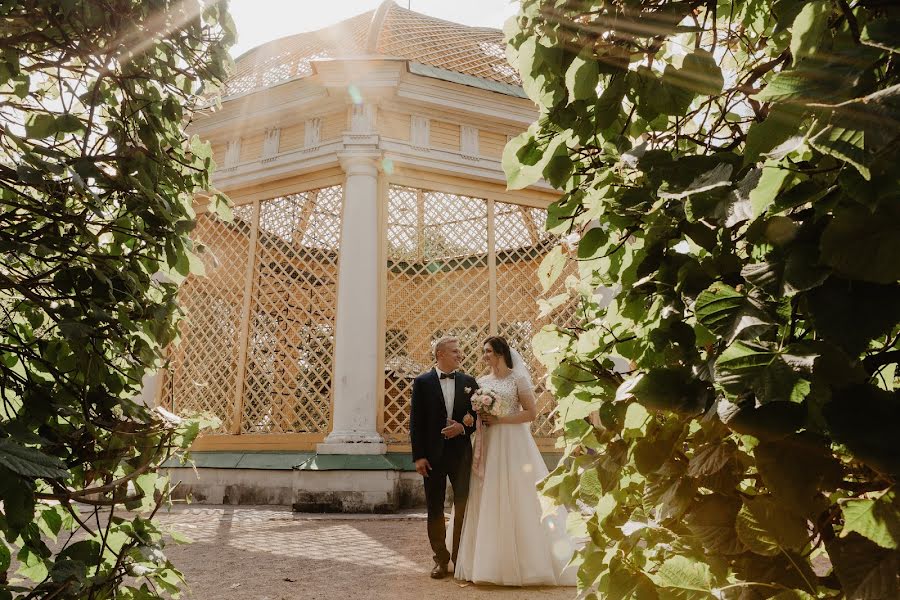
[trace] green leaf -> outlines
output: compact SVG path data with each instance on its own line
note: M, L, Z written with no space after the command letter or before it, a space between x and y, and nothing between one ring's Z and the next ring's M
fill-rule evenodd
M679 369L655 369L646 373L635 376L622 384L616 394L616 400L622 400L633 397L647 408L658 410L667 410L681 413L698 414L704 409L708 395L708 389L688 373Z
M900 53L900 20L896 19L876 19L866 24L861 33L861 41L865 44L892 52L896 53Z
M900 285L894 284L885 285L858 281L852 281L832 276L821 286L813 289L807 297L810 313L818 335L823 339L839 345L851 356L857 356L868 348L873 340L888 334L900 320Z
M735 457L736 449L735 444L728 439L723 442L719 442L711 443L704 447L698 450L696 454L689 460L687 474L692 477L697 477L713 475L718 472Z
M781 401L769 402L758 407L754 405L755 401L745 401L738 403L733 403L727 400L720 400L717 407L718 416L727 427L737 433L750 435L763 440L782 438L794 432L802 426L806 417L806 410L803 405L788 401Z
M755 553L763 555L774 556L788 549L801 550L809 540L805 520L792 514L772 498L764 495L751 499L745 500L744 505L739 512L736 523L736 531L742 543Z
M813 351L801 346L789 346L783 349L773 350L759 345L736 341L723 352L716 362L717 382L727 391L733 394L741 394L752 390L756 393L758 401L762 403L773 401L801 401L808 390L808 384L803 380L811 374L816 355Z
M5 573L9 569L11 562L11 554L9 548L3 540L0 540L0 573Z
M829 125L808 140L810 145L822 152L849 163L855 167L866 180L871 179L871 173L869 168L872 158L866 150L865 132L859 130L833 126Z
M712 574L708 565L685 556L672 556L661 565L656 573L649 575L655 584L673 592L676 597L687 600L703 600L714 597L712 593Z
M785 183L791 175L791 171L774 166L765 166L757 186L750 193L750 202L752 209L753 216L757 217L765 212L773 203Z
M596 125L599 130L603 130L611 126L616 119L622 107L622 103L627 89L626 76L617 73L611 76L606 87L603 91L599 98L595 109L596 121Z
M831 449L824 440L810 433L797 433L778 440L761 442L753 451L757 461L757 468L766 486L772 493L787 509L799 514L807 514L807 511L815 510L814 500L822 494L834 490L843 477L843 471L840 461L833 456Z
M900 551L883 549L855 532L845 537L835 539L825 544L835 573L842 584L843 596L849 600L869 600L896 599L898 592L897 574L900 573Z
M900 236L896 235L900 228L900 206L894 205L886 208L874 214L859 206L849 206L837 212L822 234L820 247L822 261L832 267L838 272L848 278L887 284L893 283L900 279L900 261L895 257L900 256Z
M900 477L900 448L897 443L896 423L900 423L900 393L883 390L869 384L860 384L843 387L833 392L831 401L824 406L823 413L830 433L835 441L846 445L854 456L868 464L877 471L896 477Z
M718 336L723 337L728 344L740 337L756 336L775 325L769 321L769 317L759 308L757 304L731 287L721 282L716 282L697 297L694 308L695 316L700 323Z
M566 87L569 95L569 102L580 100L587 100L596 98L596 90L599 80L599 71L597 62L591 57L585 58L581 56L577 56L572 62L565 74Z
M567 259L560 246L555 246L545 256L541 262L537 272L538 278L544 292L548 292L562 273L565 268Z
M31 551L27 548L22 548L18 553L17 558L20 564L17 573L29 580L38 583L42 581L48 576L49 572L46 562L36 553Z
M807 56L816 54L820 49L820 43L827 28L829 18L831 11L831 2L826 0L816 0L805 4L795 19L791 28L791 39L790 48L794 61L796 62Z
M742 506L740 498L729 497L718 494L711 494L702 497L697 501L685 517L685 522L692 534L696 536L706 550L711 553L729 555L741 554L747 549L737 536L736 527L737 516Z
M27 136L40 139L49 137L56 133L56 119L52 114L44 113L32 113L27 116L25 123L25 131Z
M673 73L672 84L701 95L714 95L720 93L724 85L724 78L721 70L712 54L704 50L696 50L684 57L681 68Z
M12 472L24 477L28 477L52 479L63 479L68 477L69 473L64 464L58 458L47 455L37 449L22 445L10 438L1 438L0 443L0 464Z
M842 538L847 536L854 531L883 548L890 549L900 549L900 498L894 489L890 489L875 499L861 499L849 500L841 506L844 519L844 526L840 534Z
M761 155L774 149L797 133L797 128L803 117L803 110L793 105L785 104L779 104L772 107L765 119L760 122L753 122L748 129L744 152L744 165L748 165L757 161Z
M636 402L632 402L627 408L623 427L626 432L632 432L627 437L643 437L645 427L649 418L649 414L645 408L640 404Z
M554 157L559 156L564 157L568 154L567 144L571 139L571 129L561 133L556 134L547 142L536 142L527 131L509 142L504 149L502 164L507 180L507 188L511 190L522 189L537 182L544 174L545 169Z

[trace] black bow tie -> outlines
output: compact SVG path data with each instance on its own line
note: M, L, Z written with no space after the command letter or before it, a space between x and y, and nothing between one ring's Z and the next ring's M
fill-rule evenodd
M453 373L440 373L439 378L442 379L455 379L455 372Z

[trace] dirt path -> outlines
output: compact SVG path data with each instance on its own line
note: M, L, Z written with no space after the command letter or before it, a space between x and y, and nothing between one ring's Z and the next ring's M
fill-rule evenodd
M161 521L193 539L194 543L182 546L167 546L167 553L188 579L190 590L187 597L196 600L328 600L335 599L410 600L491 598L500 600L532 598L554 600L570 599L576 595L574 588L507 588L467 584L450 578L437 581L428 577L432 564L425 529L424 514L411 513L395 516L342 516L296 515L285 509L265 507L180 507L162 516Z

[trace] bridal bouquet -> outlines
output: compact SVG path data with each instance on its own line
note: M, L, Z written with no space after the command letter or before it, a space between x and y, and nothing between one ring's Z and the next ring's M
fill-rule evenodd
M474 411L479 414L485 414L499 416L500 410L500 402L495 392L491 390L476 389L471 398L471 404Z

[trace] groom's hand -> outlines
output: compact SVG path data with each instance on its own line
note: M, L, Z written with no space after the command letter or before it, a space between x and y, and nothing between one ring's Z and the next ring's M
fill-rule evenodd
M422 458L415 461L416 472L424 477L428 477L428 473L432 468L427 458Z
M441 434L447 439L451 439L465 433L465 430L462 424L451 419L448 419L446 427L442 429Z

